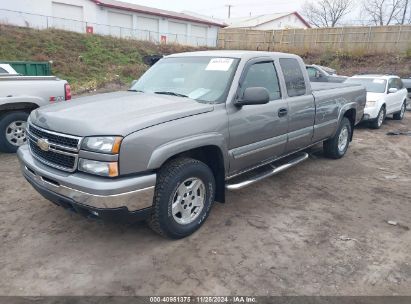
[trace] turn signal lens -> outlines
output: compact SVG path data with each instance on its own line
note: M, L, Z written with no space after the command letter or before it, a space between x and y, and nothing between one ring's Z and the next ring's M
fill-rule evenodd
M115 137L112 149L112 153L114 154L118 154L120 151L120 146L122 141L122 137Z
M119 175L118 168L118 163L116 162L111 162L113 163L109 163L109 176L112 177L117 177Z

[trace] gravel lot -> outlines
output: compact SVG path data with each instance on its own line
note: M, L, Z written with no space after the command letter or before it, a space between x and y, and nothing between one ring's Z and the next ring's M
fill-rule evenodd
M411 112L406 119L402 122L388 120L380 130L370 130L363 126L356 129L355 138L345 158L336 161L323 158L320 147L313 148L308 161L277 176L267 179L252 187L238 192L228 193L227 204L216 204L202 229L190 237L179 241L165 240L150 231L144 223L128 226L89 220L68 212L50 203L37 194L21 176L15 155L0 155L0 232L1 242L0 265L0 295L226 295L238 294L259 295L411 295L411 211L411 136L387 136L386 132L399 129L411 130ZM397 225L388 225L388 220L397 221Z

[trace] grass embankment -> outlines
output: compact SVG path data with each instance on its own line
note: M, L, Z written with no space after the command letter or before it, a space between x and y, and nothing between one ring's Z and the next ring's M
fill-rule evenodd
M45 30L39 30L0 25L0 60L8 60L53 61L52 68L53 74L63 79L68 80L74 93L81 93L94 90L112 84L126 85L137 78L148 68L142 61L142 56L153 54L164 54L194 50L194 48L175 45L157 45L151 42L120 39L108 36L90 35L51 29Z

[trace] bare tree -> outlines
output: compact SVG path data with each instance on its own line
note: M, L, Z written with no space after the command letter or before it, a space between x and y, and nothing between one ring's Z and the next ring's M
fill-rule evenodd
M411 22L411 0L403 0L401 11L402 10L402 11L400 14L399 18L396 19L398 24L410 24Z
M403 11L401 18L401 20L400 24L405 24L406 22L407 11L409 4L409 0L404 0Z
M316 1L310 0L304 3L303 9L303 13L312 24L318 27L335 27L340 21L341 23L342 18L348 14L353 6L353 0L322 0Z
M363 8L365 13L369 17L372 24L381 26L385 25L389 25L395 23L399 23L399 17L401 16L401 12L404 12L404 21L405 23L406 13L404 6L405 0L365 0L363 4Z

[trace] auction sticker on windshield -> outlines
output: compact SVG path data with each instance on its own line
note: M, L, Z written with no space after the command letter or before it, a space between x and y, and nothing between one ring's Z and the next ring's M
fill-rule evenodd
M231 66L233 62L233 59L227 58L214 58L212 59L211 59L207 67L206 66L206 70L213 71L228 71Z

